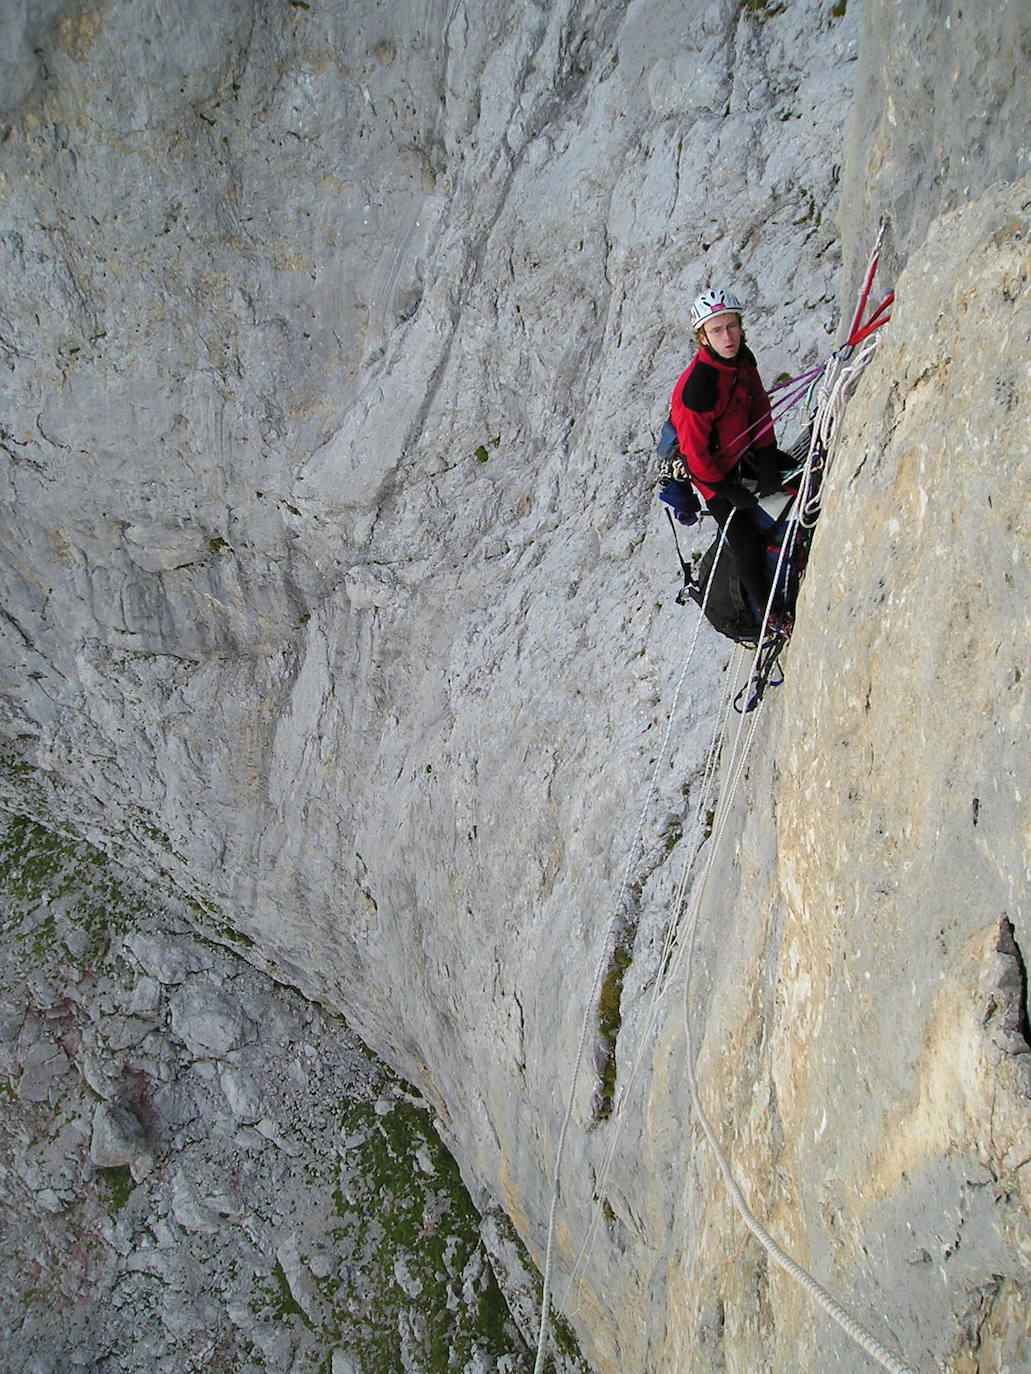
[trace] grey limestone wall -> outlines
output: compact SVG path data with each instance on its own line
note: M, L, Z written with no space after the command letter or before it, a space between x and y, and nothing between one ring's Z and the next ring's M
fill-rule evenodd
M597 1370L862 1367L863 1357L766 1267L721 1195L686 1095L681 984L649 1015L683 853L707 853L691 822L730 653L702 635L665 752L660 751L693 622L673 601L678 569L653 493L651 440L690 348L684 308L702 286L731 279L746 300L749 340L769 381L827 357L882 214L889 220L884 278L899 287L898 313L856 400L816 541L781 696L763 716L745 811L725 823L718 902L701 920L702 1080L759 1212L917 1363L967 1370L977 1358L1017 1361L1026 1251L1019 1060L984 1030L989 1002L1022 1034L1021 678L1020 439L1026 343L1026 131L1019 74L1028 28L1020 9L828 3L586 4L224 4L30 5L7 17L0 161L4 404L0 488L3 804L110 849L233 929L250 962L348 1023L430 1102L478 1206L503 1208L536 1261L543 1258L555 1155L582 1026L589 1039L572 1111L556 1246L557 1295ZM630 1105L609 1120L599 1106L611 1048L594 1021L595 980L621 939L628 953L614 1066ZM1006 1103L1007 1135L986 1146L992 1102ZM924 1128L944 1093L949 1121Z

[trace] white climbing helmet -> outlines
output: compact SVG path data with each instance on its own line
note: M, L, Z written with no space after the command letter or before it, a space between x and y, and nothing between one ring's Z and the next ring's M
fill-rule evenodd
M742 313L743 306L734 293L727 289L718 288L702 292L694 301L691 308L691 329L697 330L713 317L726 313Z

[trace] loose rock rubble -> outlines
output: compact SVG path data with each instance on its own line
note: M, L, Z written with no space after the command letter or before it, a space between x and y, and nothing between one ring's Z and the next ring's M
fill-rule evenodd
M479 1220L423 1105L340 1022L197 933L158 902L139 900L88 847L69 845L26 821L7 818L0 829L4 868L0 954L0 1224L5 1238L0 1270L0 1338L7 1374L57 1374L62 1371L331 1371L340 1374L443 1368L512 1374L528 1368L527 1348L507 1312L479 1233Z

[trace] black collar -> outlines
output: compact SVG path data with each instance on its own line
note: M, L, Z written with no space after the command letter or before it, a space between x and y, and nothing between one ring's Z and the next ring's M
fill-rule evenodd
M709 359L718 366L728 370L737 370L741 363L755 365L755 359L746 343L741 344L735 357L731 359L724 358L713 350L709 344L706 342L701 345L703 350L707 354Z

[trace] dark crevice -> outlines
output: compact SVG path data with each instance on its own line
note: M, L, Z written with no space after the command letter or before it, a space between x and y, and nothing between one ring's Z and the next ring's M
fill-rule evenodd
M35 648L33 640L15 616L4 607L0 606L0 614L11 626L16 631L23 641L26 647L31 650Z
M655 849L651 853L647 869L630 887L624 912L616 925L609 962L600 987L595 1011L597 1027L594 1054L598 1081L592 1106L592 1117L595 1124L611 1119L614 1110L618 1069L617 1043L622 1021L622 997L625 979L634 959L634 950L641 917L641 905L645 884L659 866L667 860L684 836L684 817L677 812L667 816ZM712 821L712 813L708 813L708 826L702 838L707 840ZM685 785L683 793L686 804L690 788ZM661 968L655 976L661 976Z
M995 950L1007 961L996 988L990 994L983 1022L1000 1045L1013 1053L1021 1054L1031 1052L1031 1025L1028 1013L1028 980L1027 967L1020 948L1015 939L1014 926L1004 914L999 919L996 930Z

